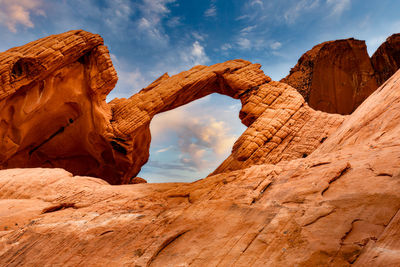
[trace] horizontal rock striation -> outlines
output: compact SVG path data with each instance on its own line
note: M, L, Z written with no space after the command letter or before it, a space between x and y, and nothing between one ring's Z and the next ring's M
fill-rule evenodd
M113 159L115 152L110 142L112 137L111 116L111 111L105 100L107 95L113 88L117 81L117 76L106 48L101 37L84 31L71 31L63 34L47 37L20 47L13 48L0 54L0 77L1 81L0 100L0 134L2 142L0 144L0 168L29 167L59 167L69 170L75 174L84 174L104 178L111 182L116 182L115 176L120 176L119 172L114 170L117 164Z

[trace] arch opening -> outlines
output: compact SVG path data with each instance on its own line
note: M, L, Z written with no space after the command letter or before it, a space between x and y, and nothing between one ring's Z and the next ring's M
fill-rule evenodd
M175 182L192 182L205 177L216 169L230 154L234 143L247 128L239 118L239 112L242 106L240 100L222 94L214 93L180 107L157 114L151 121L150 128L152 139L150 146L150 156L148 161L142 168L138 176L143 178L152 183Z

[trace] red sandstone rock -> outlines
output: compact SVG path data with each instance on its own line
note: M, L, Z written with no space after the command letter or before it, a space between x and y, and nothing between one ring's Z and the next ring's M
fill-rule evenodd
M378 48L371 58L372 64L376 72L378 84L382 84L394 74L400 67L400 33L388 37L386 41Z
M342 125L318 148L307 157L271 164L256 165L245 169L210 176L194 183L146 184L111 186L102 180L88 177L74 177L69 173L60 169L16 169L0 171L0 264L5 266L48 265L78 266L97 265L128 266L302 266L396 266L400 264L399 252L400 168L399 164L400 146L398 135L400 128L400 71L374 93L351 115L346 117Z
M239 116L248 129L236 143L232 154L214 173L246 168L254 164L271 163L297 158L310 154L343 121L343 117L313 111L294 89L282 83L274 82L260 70L260 65L241 60L233 60L211 66L197 66L188 71L169 77L166 73L146 88L128 99L114 99L108 106L105 101L106 95L116 83L117 77L106 48L100 36L81 31L72 31L61 35L51 36L5 52L0 55L0 76L4 82L2 86L4 93L0 96L1 118L0 132L5 141L0 144L0 167L4 169L18 167L61 167L77 175L88 175L102 178L113 184L126 184L137 175L148 159L151 138L149 126L152 118L157 114L183 105L212 93L219 93L241 100L242 106Z
M112 147L112 140L111 111L105 100L107 95L115 85L117 76L106 48L101 37L84 31L71 31L63 34L47 37L20 47L13 48L0 54L0 108L0 134L2 141L0 145L0 168L29 167L59 167L67 169L76 174L85 174L104 178L111 182L115 182L114 176L118 176L118 163L114 159L115 151Z
M384 82L400 68L400 34L389 37L380 47L370 59L368 55L366 46L364 41L349 39L325 42L314 47L303 55L287 77L281 80L297 89L302 95L310 106L315 109L331 113L350 114L373 92Z
M135 184L146 183L148 182L144 179L140 177L135 177L131 179L130 184Z
M225 94L242 101L240 118L248 128L235 144L231 155L211 176L193 183L142 184L113 186L100 179L73 175L61 169L9 169L0 171L0 266L40 266L44 265L85 266L92 265L137 266L351 266L400 265L400 219L400 142L397 135L400 130L400 71L376 91L350 116L329 114L311 109L297 91L286 84L272 81L261 72L260 66L243 60L230 61L208 67L200 66L171 77L165 74L142 91L128 99L116 99L106 106L104 98L117 79L101 37L80 30L51 37L0 54L3 88L0 131L3 137L1 156L2 167L39 165L45 163L66 168L75 174L85 174L88 170L82 170L86 161L92 172L112 183L129 183L147 159L150 140L149 124L155 114L169 110L214 92ZM49 61L32 52L49 46L53 41L65 59ZM56 127L64 127L64 131L49 135ZM88 159L96 160L96 170Z

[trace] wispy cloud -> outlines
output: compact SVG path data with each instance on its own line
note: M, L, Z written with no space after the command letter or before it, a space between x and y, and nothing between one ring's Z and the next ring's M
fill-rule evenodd
M151 39L160 42L169 40L168 34L166 33L162 24L162 19L166 17L170 14L170 10L167 5L173 3L177 0L143 0L143 2L138 6L138 10L142 17L138 21L138 28L142 34L144 34ZM170 25L179 23L179 18L174 20L170 21Z
M176 16L177 17L173 17L166 22L166 24L167 26L172 28L182 25L181 18Z
M326 2L332 9L331 15L335 15L340 16L344 11L350 7L351 1L349 0L326 0Z
M263 1L261 0L251 0L250 3L251 6L254 6L263 7Z
M273 50L277 50L277 49L281 48L282 44L280 42L276 41L275 41L270 44L270 48Z
M197 32L192 32L192 36L197 40L201 41L205 41L205 40L207 36L206 34Z
M240 31L241 34L244 35L242 34L247 34L252 31L258 26L255 25L251 25L253 26L248 26L244 28L241 30Z
M237 40L237 43L240 49L250 49L251 47L251 41L249 39L242 37Z
M301 0L296 3L297 4L293 3L284 13L283 16L286 22L290 24L294 23L297 19L299 17L305 13L305 12L316 9L319 5L320 4L320 0Z
M211 4L209 8L204 12L204 16L207 17L216 17L217 15L217 9L215 4Z
M220 49L223 51L226 51L232 48L232 45L228 43L226 43L222 45Z
M25 28L33 28L34 24L31 18L31 14L45 16L45 13L43 9L43 2L40 0L0 0L0 23L6 26L11 32L16 33L19 25Z
M157 150L156 153L161 153L166 152L173 148L173 146L168 146L168 147Z

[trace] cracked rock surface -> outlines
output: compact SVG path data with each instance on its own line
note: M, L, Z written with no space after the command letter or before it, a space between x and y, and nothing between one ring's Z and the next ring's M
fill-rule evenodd
M10 119L5 124L6 134L17 146L14 158L37 147L22 144L43 144L30 154L45 157L45 153L37 155L40 151L54 151L67 142L60 140L57 147L57 138L74 138L75 134L65 135L68 129L85 126L79 124L88 110L102 118L100 128L91 127L87 136L99 141L101 149L93 152L87 147L79 149L94 158L101 151L112 151L103 161L122 173L130 172L119 180L95 178L68 168L21 168L0 170L0 266L275 266L400 266L400 139L400 71L396 73L364 101L351 115L345 116L325 113L311 109L297 91L286 84L272 81L259 70L260 66L243 60L234 60L208 67L200 66L171 77L164 75L130 99L115 99L107 106L104 100L107 92L99 89L91 93L88 75L96 75L99 64L89 63L102 58L108 63L104 80L116 81L115 72L100 38L93 48L79 49L79 56L63 67L54 67L65 81L71 81L87 99L57 113L60 122L69 123L70 114L77 114L71 126L59 125L36 143L32 142L37 131L19 130L18 125L34 126L27 119L19 124ZM242 100L240 118L248 128L235 144L232 154L212 175L192 183L182 183L113 185L109 183L126 183L142 165L133 162L147 160L148 149L137 150L140 144L150 144L148 125L155 114L177 107L213 92L221 93ZM26 85L4 87L3 113L20 103L31 93L25 88L35 88L37 81L29 75L18 81ZM46 80L43 91L49 94L57 89L69 99L76 91L67 86L49 87L53 64L39 61L49 73L38 80ZM65 33L75 42L88 44L99 37L82 31ZM72 113L90 99L98 99L97 103L78 109L82 112ZM22 109L15 109L12 118L24 118ZM31 67L16 67L15 74L24 73ZM42 109L32 109L25 114L37 114ZM37 99L40 86L30 94ZM3 141L2 145L12 150L14 146ZM49 101L49 107L63 106ZM61 126L66 129L53 137ZM21 136L20 143L13 141L16 136ZM14 61L8 67L13 74ZM71 139L71 146L77 139Z

